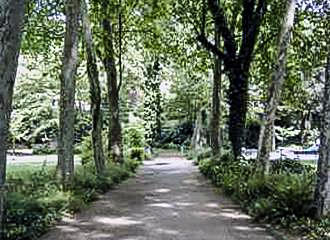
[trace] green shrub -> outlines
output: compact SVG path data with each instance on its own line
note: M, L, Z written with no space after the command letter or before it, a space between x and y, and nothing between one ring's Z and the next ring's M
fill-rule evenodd
M123 140L124 146L126 146L128 148L143 148L144 146L144 138L143 127L138 125L132 125L124 128L123 133Z
M237 194L238 198L243 204L246 207L253 202L260 198L262 198L260 199L266 198L270 195L270 191L269 187L267 183L268 180L263 175L259 173L254 173L256 174L251 174L251 177L247 177L247 178L244 182L244 179L240 181L240 187L238 190Z
M85 136L79 146L80 152L80 156L82 165L90 164L93 160L92 140L91 136L87 136L86 138Z
M81 142L76 149L76 153L80 155L82 165L94 165L93 158L93 152L92 139L91 135L87 135L89 136L83 137ZM102 134L103 138L102 138L104 149L105 151L107 148L107 131L103 131ZM105 156L108 154L106 153L108 152L104 151Z
M304 235L303 239L314 240L330 240L330 231L329 233L330 225L330 216L324 218L320 220L315 220L306 217L298 218L294 216L290 218L283 218L281 224L281 225L286 227L287 228L295 234L297 234Z
M44 167L40 168L30 167L24 167L9 169L9 173L7 178L10 188L10 192L7 197L7 213L5 233L6 235L6 240L35 239L45 232L49 227L65 213L69 212L71 213L79 211L83 208L90 202L97 199L98 195L107 191L114 185L128 178L137 168L141 162L135 159L126 159L123 165L108 162L106 170L103 176L97 176L94 168L92 164L87 164L84 166L77 166L70 191L63 192L60 182L56 179L55 168Z
M212 180L215 185L221 187L224 192L228 194L241 203L242 207L257 219L261 219L279 223L286 219L292 219L293 216L298 219L308 216L310 211L310 207L313 199L313 191L315 184L315 170L307 165L307 167L299 163L286 160L283 163L275 162L272 167L270 175L265 175L255 170L255 165L254 160L247 160L243 159L235 160L231 154L227 153L222 156L220 160L209 158L207 156L199 161L199 168L202 173Z
M207 158L208 159L203 159L203 160L199 162L199 168L202 173L206 176L209 176L210 178L213 169L217 167L217 166L211 159Z
M272 206L274 206L274 202L272 198L270 197L259 197L261 198L257 198L254 202L251 202L249 207L248 208L248 212L256 218L254 219L268 219L269 216L275 217L273 216L277 215L277 209Z
M180 145L170 142L170 143L163 144L159 146L156 147L161 147L163 149L173 150L177 150L180 149Z
M196 155L194 151L190 150L188 151L186 151L184 155L185 156L187 160L196 160Z
M309 173L315 171L315 169L313 166L309 165L303 164L295 160L287 159L283 159L281 160L277 160L272 162L270 171L273 173L292 173L296 174Z
M300 217L308 215L310 204L311 206L313 198L314 182L314 176L310 175L289 174L279 174L271 176L267 183L271 191L272 197L277 205L273 206L276 207L278 213L280 213L279 216L287 216L294 215Z
M114 163L109 163L108 170L107 170L109 175L111 176L112 180L114 183L118 183L124 180L130 176L130 166L128 162L127 164L127 159L125 162L122 167L120 164Z
M9 193L7 196L7 200L8 204L5 224L5 234L8 239L31 239L36 237L40 235L40 233L44 231L46 226L45 219L45 212L43 208L39 203L39 202L32 198L27 198L25 195L17 193Z
M201 161L200 160L212 157L212 153L211 149L204 149L198 153L197 154L197 161Z
M130 159L134 159L141 162L146 158L146 156L144 148L140 147L132 147L127 150L128 154L128 158Z
M68 205L69 201L69 194L63 192L58 189L57 191L53 190L49 192L45 188L43 195L41 189L36 189L38 193L29 195L25 193L13 192L8 193L7 198L7 203L5 229L6 239L34 239L46 231L50 225L54 223L62 214Z
M141 161L137 159L127 159L124 163L124 168L130 173L135 173L138 167L141 163Z

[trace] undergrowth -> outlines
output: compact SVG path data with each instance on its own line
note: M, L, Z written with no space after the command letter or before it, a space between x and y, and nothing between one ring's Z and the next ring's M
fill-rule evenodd
M36 239L58 220L65 215L71 214L80 211L92 201L96 200L99 195L110 189L115 185L128 178L136 169L140 163L140 159L126 159L123 165L108 163L107 170L103 176L97 176L93 166L90 164L76 167L75 173L70 191L64 192L59 181L56 177L55 171L55 167L48 167L44 166L40 168L24 167L16 168L11 172L9 168L9 173L7 179L9 190L7 196L7 204L5 226L5 240L23 240Z
M315 184L315 170L312 166L305 165L293 160L286 160L273 162L271 167L270 174L264 175L257 171L255 165L255 160L250 160L242 159L236 162L231 154L225 154L220 158L216 159L203 152L200 156L196 156L195 159L199 166L200 171L206 176L211 179L214 184L219 187L241 205L243 209L257 220L274 224L290 230L297 234L305 236L301 239L320 240L330 240L330 218L325 218L320 221L312 220L311 215L311 209L313 197L313 192Z

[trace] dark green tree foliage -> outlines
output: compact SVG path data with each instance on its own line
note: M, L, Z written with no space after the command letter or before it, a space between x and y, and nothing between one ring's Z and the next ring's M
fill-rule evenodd
M160 88L161 80L159 76L160 66L159 59L156 58L153 64L149 64L146 68L146 74L144 86L144 114L145 140L147 145L151 147L153 146L156 139L160 136L161 126L161 95Z
M48 56L49 58L46 57L43 61L44 62L52 63L54 61L53 57L57 57L59 61L60 54L53 55L55 46L62 46L65 32L65 23L63 18L64 10L64 1L58 0L39 0L37 1L28 1L26 9L26 17L27 21L25 27L25 34L23 35L22 48L22 54L29 54L37 56L39 55Z
M36 66L31 66L32 69L28 71L29 67L26 69L21 65L26 73L21 74L15 87L14 98L12 122L11 123L11 135L12 141L23 144L28 146L34 143L46 143L55 139L58 131L58 109L57 96L59 92L59 87L57 82L41 71L35 69ZM33 57L31 61L35 61ZM28 62L30 59L26 59Z

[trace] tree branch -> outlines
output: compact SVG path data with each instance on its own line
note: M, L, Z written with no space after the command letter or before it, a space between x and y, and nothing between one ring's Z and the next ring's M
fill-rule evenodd
M243 38L242 41L245 42L248 40L248 36L250 32L251 26L252 24L253 26L253 19L255 3L255 0L244 0L243 3L242 23L243 34Z
M205 36L206 19L207 12L206 1L207 0L203 0L202 11L201 26L201 33Z
M199 34L196 39L204 46L204 48L211 52L215 55L222 59L223 60L226 67L228 67L230 64L230 59L231 59L228 55L224 53L216 46L207 39L204 34Z
M123 80L122 76L119 80L117 91L119 95L119 93L123 84ZM123 65L121 71L124 72L124 68L125 69Z
M209 11L210 10L212 14L216 25L219 29L219 31L221 34L224 40L224 46L226 50L229 54L230 55L234 57L236 54L237 48L233 33L230 30L226 17L225 17L223 9L219 6L218 1L219 0L208 0Z
M252 54L254 50L259 32L260 27L261 23L266 11L266 0L259 0L255 11L253 11L255 3L255 0L245 0L244 5L242 24L243 24L243 39L242 44L240 49L239 58L242 59L244 64L247 69L250 64L252 59ZM249 5L253 3L253 6Z

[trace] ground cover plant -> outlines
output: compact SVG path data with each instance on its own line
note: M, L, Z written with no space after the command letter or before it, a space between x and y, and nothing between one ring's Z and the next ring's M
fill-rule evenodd
M254 219L263 222L268 222L281 227L294 233L306 237L302 239L330 239L329 231L330 223L330 218L325 217L320 220L313 220L312 216L313 198L313 194L316 182L315 167L292 160L273 161L270 172L267 176L261 172L256 171L255 159L247 160L243 158L239 161L235 161L233 156L228 153L224 154L220 159L215 159L211 157L204 157L206 152L202 152L196 159L200 170L204 175L211 179L213 183L240 204L245 211L254 217Z
M32 239L36 239L41 235L58 220L64 216L70 216L74 213L83 209L92 201L96 200L100 194L104 193L133 174L141 162L139 159L126 159L125 163L121 165L109 162L107 165L107 170L101 177L96 174L95 169L91 164L82 166L77 166L72 184L69 191L64 191L60 182L56 176L56 168L52 166L44 166L30 165L9 167L8 180L7 178L9 191L7 195L8 208L6 210L5 239L9 240Z

